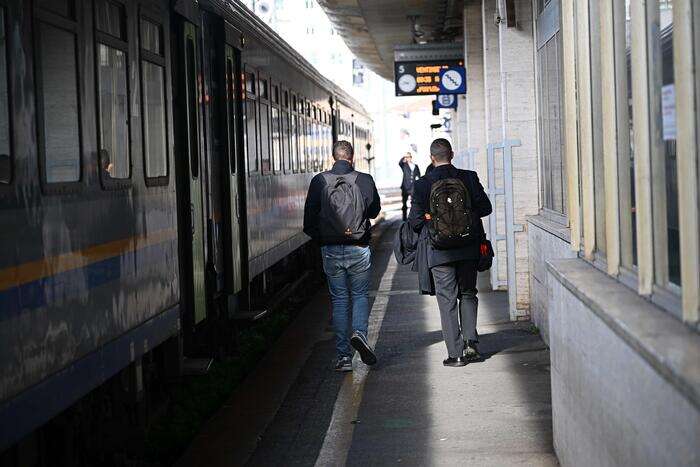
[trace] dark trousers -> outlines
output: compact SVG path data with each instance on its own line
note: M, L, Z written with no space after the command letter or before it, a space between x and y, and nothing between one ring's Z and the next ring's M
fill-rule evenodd
M476 329L478 302L476 285L478 260L472 260L446 264L431 268L435 286L435 290L441 317L442 330L449 357L457 357L462 356L465 342L469 340L478 340Z
M407 203L409 196L410 196L408 191L404 190L402 190L402 220L407 220L407 216L408 208Z

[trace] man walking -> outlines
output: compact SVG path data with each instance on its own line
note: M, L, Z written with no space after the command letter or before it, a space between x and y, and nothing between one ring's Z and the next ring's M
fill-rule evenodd
M440 138L433 141L430 148L434 169L415 183L409 222L414 231L418 232L427 227L430 238L430 245L428 249L428 264L434 280L444 339L448 352L448 358L443 361L444 366L465 366L468 361L480 358L477 347L478 339L476 328L478 302L476 285L478 260L480 255L480 241L484 235L481 219L492 212L491 203L478 179L476 172L458 169L451 164L453 153L450 143L445 139ZM460 329L460 315L462 324Z
M413 193L414 182L420 178L420 170L417 165L412 162L412 154L408 151L405 156L400 160L399 165L402 170L402 182L401 186L402 200L402 216L403 220L407 220L407 203L408 197Z
M340 140L333 145L334 164L331 170L317 174L311 181L306 200L304 212L304 232L321 245L324 271L327 277L331 297L333 314L333 325L336 336L336 371L352 371L352 348L358 351L363 362L369 365L376 363L376 357L367 340L369 309L368 289L371 277L370 220L378 215L381 209L379 196L372 175L355 171L353 167L354 150L349 142Z

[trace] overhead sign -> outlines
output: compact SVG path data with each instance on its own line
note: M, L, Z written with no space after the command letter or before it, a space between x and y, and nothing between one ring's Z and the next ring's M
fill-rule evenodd
M436 101L436 108L452 108L457 109L457 99L455 95L451 94L442 94L437 96Z
M460 70L464 71L463 60L457 59L446 59L442 60L432 60L403 62L399 61L395 61L395 96L402 96L428 95L447 94L459 94L460 92L451 91L445 92L442 91L441 75L450 70ZM456 79L452 75L451 79ZM463 72L461 76L465 76Z
M460 66L456 66L441 70L439 75L440 81L439 85L441 94L466 94L466 72L464 67Z

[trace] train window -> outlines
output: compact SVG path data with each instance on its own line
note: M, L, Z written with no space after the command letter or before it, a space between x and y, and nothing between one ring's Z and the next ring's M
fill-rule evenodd
M10 140L8 80L7 79L8 75L6 55L7 49L5 30L5 9L0 7L0 183L10 183L12 173L10 149L11 147Z
M274 85L273 83L272 88L272 97L273 103L279 105L279 89L278 85Z
M289 93L286 89L283 93L283 101L282 103L285 109L289 107Z
M245 80L246 97L245 104L245 111L246 133L245 131L248 171L250 173L255 173L259 171L257 153L258 149L257 140L257 125L258 121L257 116L256 95L255 93L257 88L255 80L255 74L248 72L244 74Z
M323 161L321 159L321 126L318 122L314 122L314 142L313 147L314 157L316 162L316 166L315 170L318 171L321 169Z
M296 114L291 114L291 126L290 130L291 136L291 166L293 173L299 172L299 144L298 139L299 131L298 126L299 116Z
M261 99L269 99L268 88L268 81L264 79L260 79L260 94L259 94Z
M127 71L127 61L125 52L102 44L98 44L97 53L98 67L99 132L102 175L108 178L119 179L125 179L130 177L129 132L128 123L129 114L128 110Z
M307 168L307 149L306 124L306 120L303 116L299 116L297 130L298 128L299 152L299 172L306 172Z
M39 0L38 6L43 9L69 19L74 20L76 16L75 1L73 0Z
M163 50L162 27L146 19L142 19L140 24L141 34L141 48L154 54L159 55L163 55Z
M165 103L164 68L148 61L142 61L142 72L144 139L144 152L146 168L146 176L150 178L167 176L166 110Z
M124 6L119 4L114 3L108 0L98 0L95 4L96 25L97 29L117 39L126 40L126 23L125 19Z
M315 168L314 163L312 151L313 137L313 123L311 119L307 117L306 121L305 146L306 168L307 171L313 172Z
M76 34L43 22L38 22L39 61L40 121L39 125L42 156L44 160L44 175L46 183L62 183L79 181L81 168L80 123L78 98L77 49Z
M257 94L256 93L256 89L255 74L246 72L245 75L245 89L247 93Z
M288 174L291 170L291 163L292 165L291 156L292 158L290 135L290 119L291 117L288 111L282 111L282 146L283 150L282 153L283 171Z
M260 143L261 165L261 169L263 173L267 173L271 170L270 139L271 134L270 127L270 112L269 105L264 101L260 100L260 112L259 116L260 124Z
M233 49L227 45L226 48L226 99L228 152L231 173L236 173L236 125L235 102L236 97L235 88L235 68L233 58Z
M167 130L165 88L165 60L163 56L162 37L162 26L143 18L140 21L141 71L142 111L143 117L143 149L147 184L153 183L151 179L162 179L164 183L168 173Z
M274 105L271 108L271 127L272 149L272 157L273 171L276 173L281 171L281 148L280 117L280 109Z
M189 35L186 39L186 65L186 78L187 105L188 121L188 138L190 146L189 150L190 154L190 169L192 178L198 178L199 174L199 146L198 123L198 116L197 107L200 101L199 95L198 84L197 55L195 42Z

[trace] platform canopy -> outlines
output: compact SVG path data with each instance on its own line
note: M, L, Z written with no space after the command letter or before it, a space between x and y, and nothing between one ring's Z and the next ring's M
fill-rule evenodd
M438 42L451 42L456 40L462 35L462 16L464 0L317 0L341 35L350 49L363 63L380 76L393 81L394 75L394 46L405 45Z

